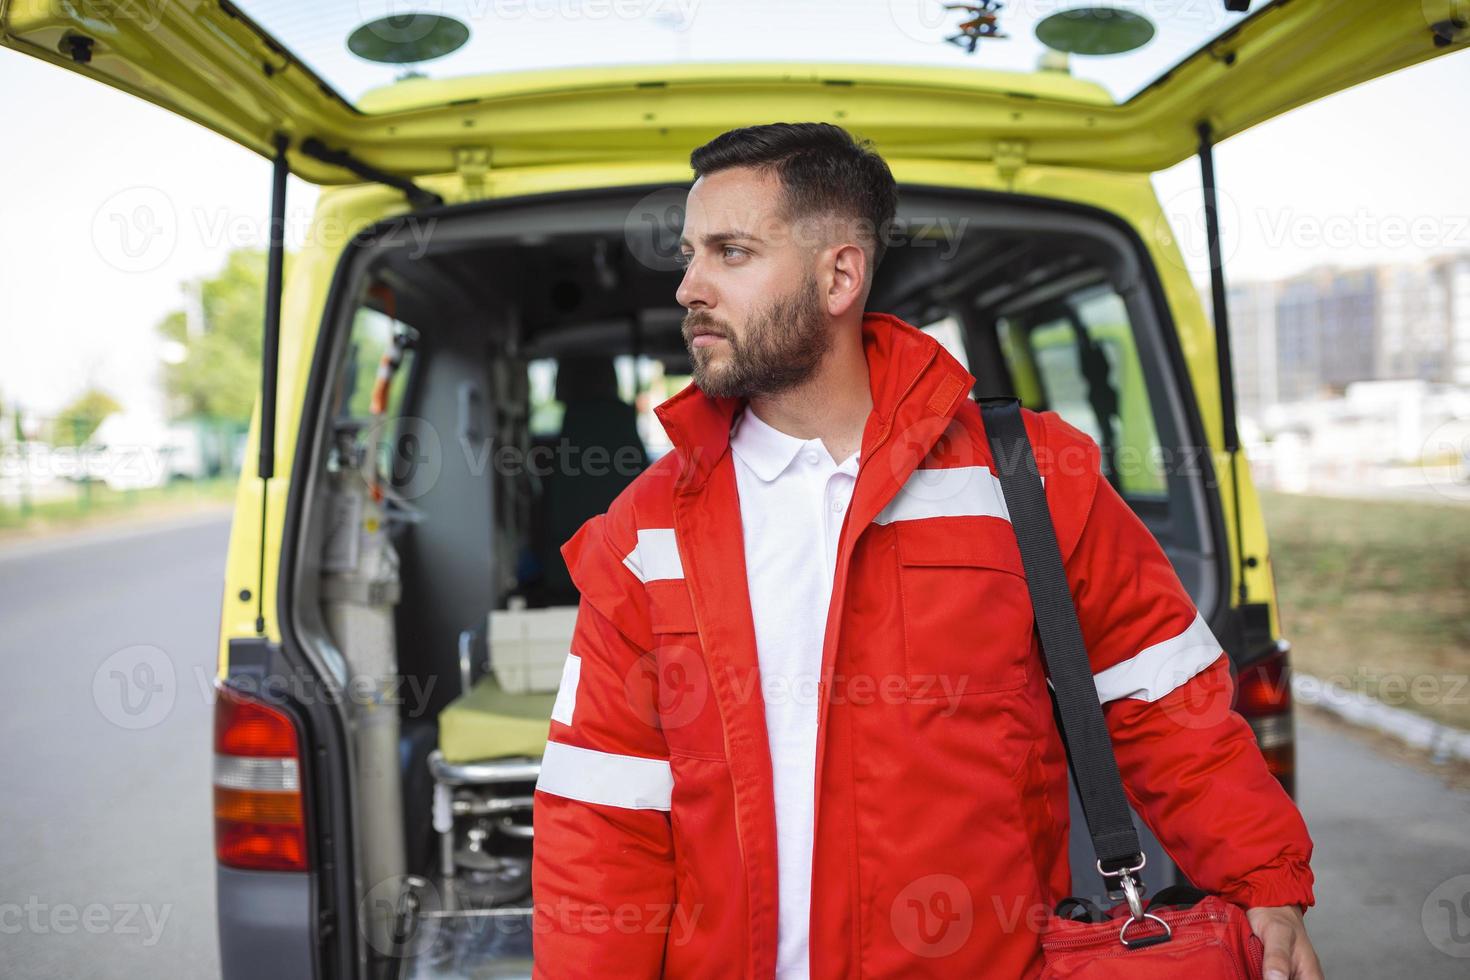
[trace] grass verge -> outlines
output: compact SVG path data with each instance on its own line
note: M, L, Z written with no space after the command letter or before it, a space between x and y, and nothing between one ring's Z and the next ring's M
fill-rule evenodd
M1294 667L1457 727L1470 730L1470 508L1428 503L1347 499L1263 492L1260 496L1268 530L1285 637L1292 642Z

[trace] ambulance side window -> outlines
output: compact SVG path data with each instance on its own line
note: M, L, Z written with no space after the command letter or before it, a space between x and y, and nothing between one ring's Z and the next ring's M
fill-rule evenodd
M351 354L344 386L343 415L366 419L370 414L372 396L379 365L400 323L375 310L363 307L355 314L349 341ZM405 388L413 365L414 351L410 349L403 354L401 363L389 384L385 415L390 418L397 417L401 412Z
M1030 408L1056 410L1066 421L1090 435L1103 450L1103 473L1127 497L1143 500L1166 500L1167 490L1157 429L1125 304L1109 285L1081 289L1044 308L1000 319L1001 343L1023 402Z
M356 311L349 337L349 348L337 404L339 417L362 420L365 426L375 417L372 412L374 393L383 356L389 349L395 335L411 328L371 308L363 307ZM388 380L383 412L378 418L388 427L378 446L379 473L392 474L396 472L393 458L395 434L393 421L402 416L406 389L415 364L415 349L402 350L397 369Z

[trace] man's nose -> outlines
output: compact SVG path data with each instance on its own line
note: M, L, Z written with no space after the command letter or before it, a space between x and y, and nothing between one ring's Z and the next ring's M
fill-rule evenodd
M708 282L702 271L702 265L697 257L691 259L685 268L683 277L676 293L676 303L687 309L693 309L696 305L707 307L713 305L713 295Z

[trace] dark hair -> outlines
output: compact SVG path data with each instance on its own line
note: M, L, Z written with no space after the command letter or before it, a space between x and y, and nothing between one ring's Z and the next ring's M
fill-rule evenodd
M833 214L858 220L873 249L869 283L885 253L888 231L897 211L896 183L886 162L873 148L870 140L858 141L843 128L827 123L776 123L732 129L691 152L690 162L696 178L740 166L776 172L784 188L781 209L783 219L790 222L817 215Z

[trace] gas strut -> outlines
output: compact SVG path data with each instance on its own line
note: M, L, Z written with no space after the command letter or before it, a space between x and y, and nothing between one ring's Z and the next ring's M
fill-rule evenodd
M315 159L350 171L366 180L382 184L403 192L415 208L443 205L443 200L441 196L418 186L410 180L384 172L362 161L345 150L333 150L316 137L308 137L299 145L300 152Z
M286 155L288 138L279 132L273 139L275 153L272 164L271 204L267 263L266 295L262 339L261 402L257 473L261 483L261 504L256 599L257 607L256 632L262 636L266 631L264 612L264 587L267 533L267 506L269 485L274 473L274 454L279 340L284 244L285 207L289 166Z
M1240 486L1237 461L1241 451L1238 432L1228 315L1227 292L1225 283L1212 146L1212 131L1208 120L1197 124L1198 152L1201 168L1211 280L1211 288L1222 426L1223 449L1227 453L1231 479L1238 568L1238 599L1243 606L1247 600L1246 569L1255 563L1246 553L1241 517Z

